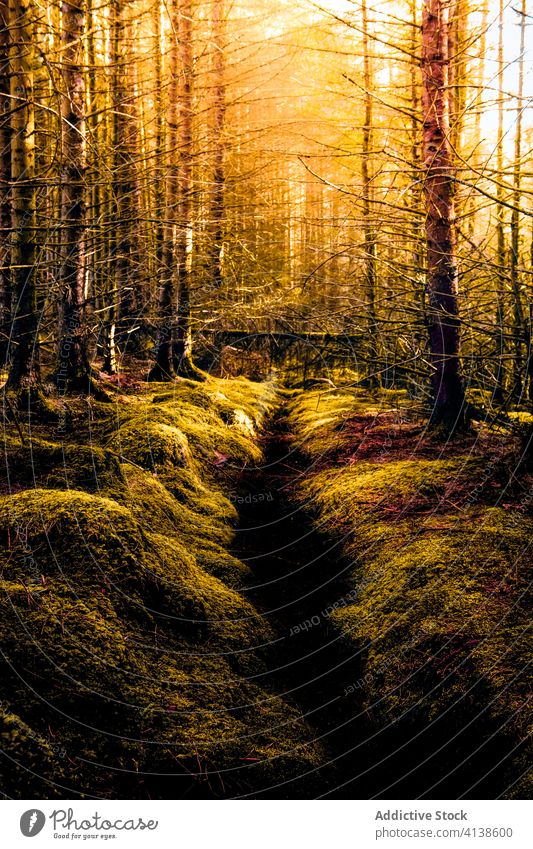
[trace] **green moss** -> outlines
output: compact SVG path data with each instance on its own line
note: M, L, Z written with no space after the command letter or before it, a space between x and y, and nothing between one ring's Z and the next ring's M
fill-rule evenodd
M521 738L527 736L527 713L521 709L527 702L528 683L525 671L533 658L528 632L528 607L527 546L533 530L532 520L497 509L477 508L460 515L427 520L416 531L410 523L403 523L396 540L391 536L360 562L365 564L354 572L353 581L360 589L355 603L332 614L332 620L346 639L366 650L367 704L374 711L400 716L412 708L425 714L428 721L441 714L481 680L486 691L489 715L500 723L513 716L513 731ZM405 543L398 547L398 537Z
M125 464L124 471L127 481L127 488L120 497L123 502L128 504L143 527L181 538L226 543L230 543L233 537L233 525L238 517L232 504L216 489L206 486L194 472L187 474L178 469L175 474L168 477L168 487L162 483L161 478Z
M55 442L32 436L23 444L19 437L5 435L4 440L4 449L6 476L9 482L18 485L65 489L79 489L94 493L100 489L119 488L125 486L120 466L119 458L96 445L71 444L67 442Z
M346 444L350 438L344 431L345 423L356 416L365 416L369 422L380 414L391 413L400 421L413 404L408 398L406 391L383 389L367 392L349 387L333 389L321 389L300 393L289 406L290 420L296 434L300 450L310 458L315 460L334 447L338 448Z
M148 418L148 411L143 411L144 415L139 415L131 419L121 427L110 443L110 447L122 457L136 463L143 468L155 471L167 465L178 468L183 467L192 462L186 437L178 428L163 422L153 421Z
M224 494L226 465L254 462L261 457L255 434L274 400L273 389L244 381L217 381L211 378L201 385L185 381L156 387L145 397L132 398L104 423L107 448L32 439L31 451L13 438L6 448L16 494L0 499L0 592L4 720L4 739L9 750L45 777L32 787L23 768L12 772L11 795L50 795L46 776L60 777L65 795L83 794L130 797L176 792L173 780L187 788L198 769L230 770L223 783L227 791L237 770L240 791L296 776L318 765L323 755L298 710L260 686L264 668L263 647L273 639L266 621L238 590L250 571L228 552L236 519L235 508ZM138 774L166 773L165 788L148 777L140 788ZM51 730L61 749L50 747Z
M454 458L430 460L419 459L390 461L383 463L360 462L345 468L332 468L316 473L301 483L300 494L310 505L317 501L321 515L327 523L352 526L355 518L359 520L370 512L377 523L383 517L396 518L408 511L430 509L434 512L450 509L450 496L466 503L479 500L483 492L485 459L460 455Z
M20 791L20 787L24 787L28 795L51 798L59 795L61 783L64 779L64 763L66 752L61 743L53 737L38 730L33 729L18 716L2 708L0 712L0 749L9 757L3 762L2 777L2 791L8 796L16 797Z
M264 416L272 407L276 396L272 387L255 384L245 380L226 381L210 379L204 383L191 385L190 381L179 381L162 393L157 386L153 395L149 395L143 403L131 405L120 411L120 418L113 426L113 431L109 446L123 457L147 469L158 472L166 467L181 468L201 467L209 472L221 462L240 467L260 460L261 454L255 440L256 433Z
M222 546L215 543L210 544L212 545L202 547L198 544L195 550L195 555L198 565L207 572L218 578L227 585L233 588L239 589L249 583L252 576L250 568L227 552Z
M354 601L331 614L331 624L349 645L351 654L363 658L363 674L351 686L359 710L361 697L367 712L381 728L392 722L411 721L423 727L436 718L458 716L458 727L481 710L488 729L504 728L512 747L526 739L531 730L527 673L533 653L528 633L531 599L528 573L533 520L518 507L497 508L503 489L500 473L506 472L504 483L510 479L497 448L491 459L461 452L460 443L446 458L419 456L415 444L408 459L395 459L395 454L374 453L373 459L341 466L327 452L339 439L339 423L354 412L343 392L320 405L313 421L314 392L294 402L290 418L296 439L310 457L327 456L319 471L310 470L298 485L297 499L313 512L317 527L333 538L342 539L343 552L354 565L347 584L355 593ZM375 397L360 396L357 402L363 430L371 428L376 414ZM516 776L522 771L516 758L510 768Z

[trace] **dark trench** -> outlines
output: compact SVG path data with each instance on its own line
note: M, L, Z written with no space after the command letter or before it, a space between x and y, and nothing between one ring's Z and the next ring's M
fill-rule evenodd
M333 605L342 605L354 597L354 564L343 559L339 544L317 531L311 510L296 506L291 490L306 471L306 460L294 445L283 407L272 418L262 438L264 461L260 468L246 468L240 478L239 523L234 553L252 568L255 582L247 591L248 597L268 620L277 637L268 650L267 672L257 683L296 706L309 724L311 738L321 741L326 753L322 767L295 780L266 788L253 788L253 777L246 776L231 795L261 798L445 799L498 797L507 788L506 761L513 747L505 732L488 719L484 707L491 701L482 680L475 683L470 693L448 712L426 725L415 711L390 724L378 724L363 706L365 646L356 647L333 630L327 614Z

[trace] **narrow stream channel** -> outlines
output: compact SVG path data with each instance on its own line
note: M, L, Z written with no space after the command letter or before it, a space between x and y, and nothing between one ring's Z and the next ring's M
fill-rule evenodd
M380 794L391 782L391 758L385 768L379 762L385 755L385 740L371 746L367 741L372 734L367 717L358 704L357 685L364 673L361 656L331 626L328 615L333 605L348 602L354 590L347 578L353 567L344 560L338 543L320 534L313 525L311 516L303 509L296 507L290 490L306 472L305 460L294 446L283 406L274 416L264 437L264 466L247 470L242 481L243 500L240 506L240 525L237 537L237 555L253 569L256 584L249 591L250 598L267 618L279 639L272 648L267 679L262 683L297 706L326 752L324 766L313 775L302 776L299 782L273 788L270 795L278 797L366 797Z
M240 520L234 553L254 570L254 583L247 594L269 622L278 638L270 650L269 669L261 684L298 707L311 729L313 738L323 743L326 755L323 766L313 774L258 794L263 798L458 798L464 796L495 798L503 788L498 770L487 773L487 757L493 765L505 760L508 750L505 738L489 727L475 702L482 697L479 690L473 694L473 722L450 715L426 728L409 719L377 729L362 706L364 666L362 657L334 631L328 619L328 607L347 598L351 590L348 576L353 567L344 560L338 544L317 532L308 513L295 505L290 490L306 471L305 460L294 446L283 406L274 415L263 435L264 465L246 470L241 480Z

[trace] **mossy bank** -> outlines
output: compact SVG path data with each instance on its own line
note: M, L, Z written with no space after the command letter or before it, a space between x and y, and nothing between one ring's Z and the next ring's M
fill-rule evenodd
M91 796L114 797L163 797L244 795L300 774L320 763L321 754L298 710L262 686L266 649L274 637L264 619L246 598L247 567L229 553L237 515L234 504L241 469L260 460L257 433L276 400L275 390L268 384L210 378L201 385L186 381L147 386L137 394L120 396L111 410L96 403L66 435L51 427L17 428L7 425L1 521L2 688L0 696L4 794L16 797Z
M315 524L327 537L339 540L348 563L347 586L356 595L328 618L337 640L351 649L354 669L362 667L345 686L344 698L352 704L352 714L368 721L367 733L383 760L381 788L397 799L402 792L445 798L491 794L521 797L531 793L530 754L526 744L531 731L530 693L532 648L530 636L533 480L514 475L513 442L482 430L459 442L438 443L427 434L403 392L339 389L304 393L291 403L289 419L297 449L305 456L307 468L295 488L294 498L314 516Z

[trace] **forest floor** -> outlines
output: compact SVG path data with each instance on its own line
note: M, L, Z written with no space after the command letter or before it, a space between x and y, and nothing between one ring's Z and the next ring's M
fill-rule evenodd
M531 647L529 622L531 546L531 476L514 474L518 445L484 431L444 444L430 437L403 393L354 391L350 389L304 392L277 409L264 438L265 462L260 471L248 470L244 478L247 495L240 507L239 556L251 566L258 580L251 597L280 636L270 664L274 689L295 702L328 753L327 767L320 770L320 795L327 797L451 798L527 793Z
M245 380L208 378L207 382L147 385L133 380L118 387L114 405L77 399L59 403L56 422L4 422L6 474L2 483L1 543L4 683L0 695L1 734L7 769L2 784L7 795L193 798L254 797L448 798L528 794L529 618L533 479L517 468L517 445L508 436L480 428L470 436L443 444L430 437L405 393L344 388L290 392Z

